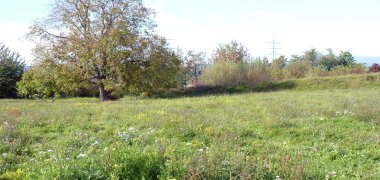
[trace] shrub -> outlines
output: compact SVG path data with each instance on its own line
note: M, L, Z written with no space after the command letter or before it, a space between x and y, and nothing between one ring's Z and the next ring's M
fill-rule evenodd
M206 68L204 72L201 77L201 80L204 85L217 86L243 86L254 87L260 83L267 81L271 81L271 73L267 65L259 61L235 63L231 62L225 61L223 62L216 63Z
M331 75L336 75L340 76L341 75L358 74L364 74L366 72L365 67L361 64L351 64L353 65L343 66L337 66L333 68L330 72Z
M366 72L365 67L361 64L351 64L353 65L343 66L336 66L329 71L322 67L321 66L313 68L308 71L306 76L309 77L317 77L334 76L338 76L354 74L363 74Z
M373 63L369 69L369 72L372 73L380 72L380 65L376 63Z
M286 68L286 73L288 78L301 78L305 77L307 73L312 67L310 63L306 61L292 61Z
M327 71L324 67L320 66L316 66L318 67L315 67L309 70L306 75L308 77L323 77L331 75L329 73L329 71Z

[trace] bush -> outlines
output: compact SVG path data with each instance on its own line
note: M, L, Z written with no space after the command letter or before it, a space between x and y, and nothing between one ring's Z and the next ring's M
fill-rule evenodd
M26 97L32 97L45 98L55 96L92 96L96 95L97 91L96 86L92 83L84 81L79 84L80 75L74 71L71 70L67 67L61 64L56 64L46 61L43 62L33 67L23 75L21 80L17 84L17 88L19 96Z
M369 69L369 72L372 73L380 72L380 65L376 63L374 63L374 65L373 63Z
M333 68L330 72L331 75L336 76L344 75L355 74L364 74L366 72L366 68L361 64L351 64L353 65L343 66L337 66Z
M320 66L316 66L318 67L315 67L309 70L306 75L308 77L323 77L331 75L329 73L329 71L327 71L324 67Z
M243 86L254 87L260 83L267 81L271 81L271 73L267 65L259 61L249 62L233 63L235 62L221 61L223 62L216 63L206 68L204 72L201 77L201 81L203 85L218 86Z
M305 77L308 71L312 69L312 67L310 63L306 61L293 61L295 62L291 62L286 68L286 73L288 78L301 78Z
M338 76L354 74L363 74L366 72L365 67L361 64L352 64L354 65L342 66L336 66L329 71L322 67L321 66L312 68L308 71L306 76L309 77L317 77L334 76Z

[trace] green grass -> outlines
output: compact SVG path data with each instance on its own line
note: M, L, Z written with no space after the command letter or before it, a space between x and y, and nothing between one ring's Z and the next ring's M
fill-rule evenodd
M206 86L190 87L179 89L175 89L161 96L164 98L193 97L204 96L212 95L225 94L234 94L248 92L269 92L285 90L294 91L307 91L326 90L349 89L361 89L376 88L380 86L380 76L379 72L374 74L350 75L345 76L325 77L317 77L287 80L271 82L264 82L254 87L238 86Z
M306 84L315 84L304 80L295 80L299 89L265 93L245 93L241 94L165 99L145 99L128 97L112 102L103 102L90 98L60 99L52 103L32 100L0 100L0 179L12 179L16 178L31 179L143 179L197 178L214 179L275 179L276 177L292 179L380 179L380 88L376 80L366 85L367 81L356 80L367 76L354 76L320 80L320 84L328 82L331 86L310 90ZM336 85L335 81L356 82L355 88L351 83L348 88L331 88Z

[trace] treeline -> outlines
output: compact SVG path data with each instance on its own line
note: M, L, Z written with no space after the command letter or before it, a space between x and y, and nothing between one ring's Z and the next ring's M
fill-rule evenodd
M249 87L255 86L261 82L313 76L339 75L357 73L363 73L367 71L363 65L356 63L354 58L349 51L342 51L337 55L330 49L325 55L314 49L308 50L300 55L293 55L289 60L282 56L270 62L267 58L255 58L250 55L248 49L240 43L234 41L217 47L211 57L207 57L205 52L190 51L183 53L173 50L164 37L159 36L154 32L156 25L153 19L154 11L144 6L141 0L123 0L115 1L111 0L93 1L67 0L57 0L51 6L51 11L45 19L36 22L30 29L27 35L28 39L36 43L34 50L35 59L30 70L23 74L24 62L18 53L10 51L5 45L0 45L0 98L27 97L35 97L39 98L52 97L98 96L102 100L116 99L126 95L137 95L150 96L164 93L173 88L204 85L209 86L236 86L241 85ZM376 72L379 68L374 66L371 71Z
M352 54L348 51L342 51L338 54L335 54L332 49L327 49L327 53L323 54L315 49L306 50L301 55L292 55L290 59L281 56L271 61L269 61L267 57L254 57L250 56L248 49L238 42L233 41L227 44L221 45L213 52L210 58L211 64L206 67L200 78L202 85L211 86L240 86L253 87L263 82L310 77L315 77L332 76L352 74L360 74L368 72L367 68L363 64L357 63ZM377 64L375 64L369 69L376 69ZM379 71L373 70L370 72L377 72Z

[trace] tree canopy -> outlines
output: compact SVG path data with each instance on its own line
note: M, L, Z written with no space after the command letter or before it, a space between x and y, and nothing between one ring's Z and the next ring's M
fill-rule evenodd
M34 49L36 56L36 64L53 64L55 67L59 65L58 72L66 75L59 78L75 79L75 81L71 81L71 86L78 89L88 86L95 85L98 89L99 99L104 100L109 99L117 93L120 89L139 90L143 91L146 87L157 88L153 80L161 79L162 88L166 88L173 84L171 77L176 69L172 66L179 66L178 59L174 53L168 48L168 45L164 38L153 35L155 25L152 19L154 12L143 5L142 0L56 0L51 7L51 12L45 20L36 22L31 28L28 37L36 42L38 46ZM168 71L168 68L173 68L172 73L164 74L150 71ZM169 75L164 78L163 75ZM145 77L143 79L136 77ZM131 74L135 74L132 78Z
M248 49L242 44L235 41L231 41L230 43L226 44L221 44L214 52L212 56L212 59L215 63L220 62L227 61L236 62L240 62L247 61L251 59Z
M16 85L17 81L21 79L25 64L23 58L21 58L20 54L12 51L2 43L0 43L0 98L12 98L17 97Z

